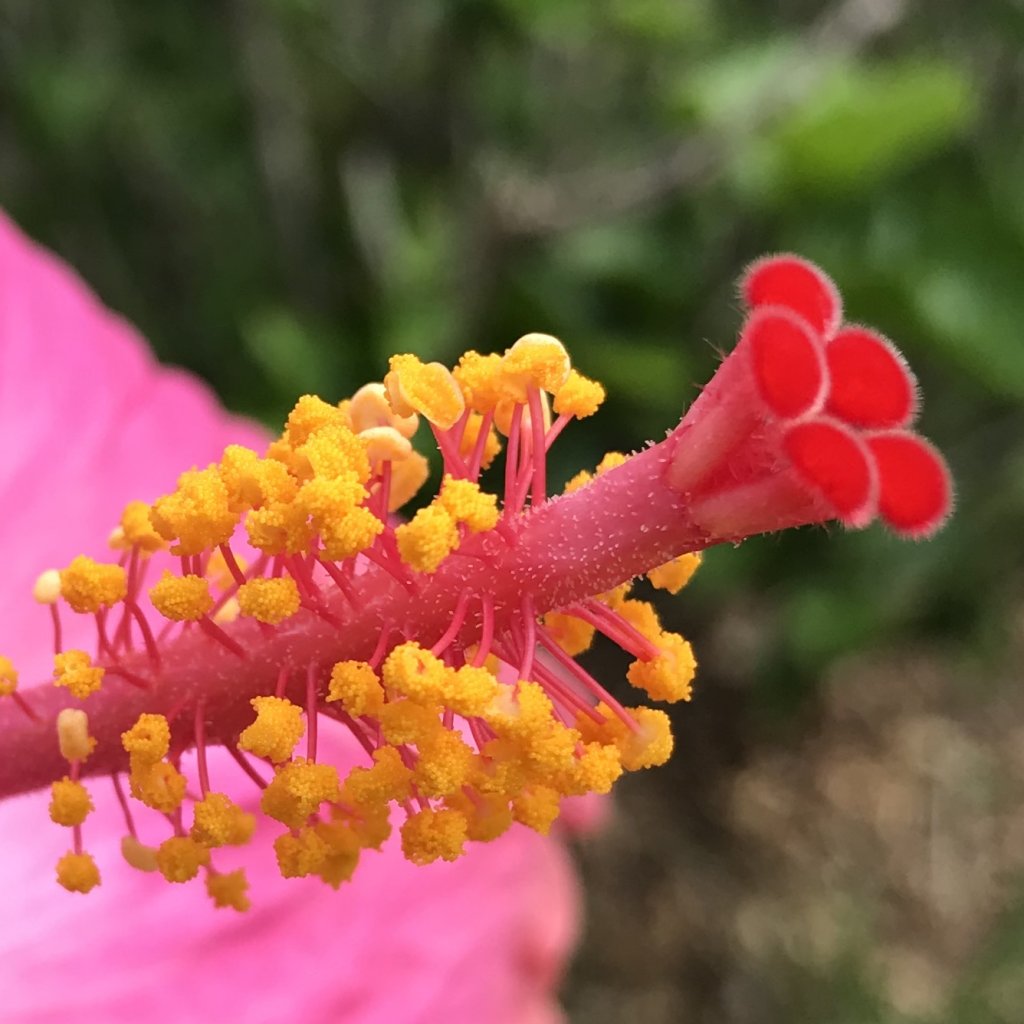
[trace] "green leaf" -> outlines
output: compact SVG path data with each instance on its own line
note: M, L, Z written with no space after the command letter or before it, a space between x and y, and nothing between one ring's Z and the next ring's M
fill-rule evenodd
M904 60L874 67L852 65L836 69L798 110L784 120L772 135L778 150L780 184L798 184L823 191L861 192L873 187L882 179L925 158L959 135L975 115L975 99L965 71L945 61Z

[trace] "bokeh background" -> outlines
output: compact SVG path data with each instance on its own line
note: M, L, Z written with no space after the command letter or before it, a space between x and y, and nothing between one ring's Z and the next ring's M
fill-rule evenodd
M851 318L869 320L898 341L919 373L926 397L922 426L949 455L959 486L958 516L935 542L901 545L876 528L858 535L813 529L712 552L690 589L662 604L665 619L692 639L703 662L696 701L673 711L680 749L671 767L623 782L612 827L576 851L587 886L587 930L563 992L573 1022L1017 1024L1024 1018L1024 549L1024 7L1019 0L342 0L181 0L173 4L4 0L0 5L0 201L30 233L74 263L108 303L138 324L164 360L191 367L212 382L228 405L273 423L303 390L337 399L384 372L387 355L401 349L448 361L468 347L503 349L527 329L553 332L568 342L578 367L610 386L605 410L559 442L556 480L597 462L606 449L631 450L673 425L739 326L734 280L746 261L768 250L796 250L822 263L842 285ZM590 668L613 680L624 667L599 647Z

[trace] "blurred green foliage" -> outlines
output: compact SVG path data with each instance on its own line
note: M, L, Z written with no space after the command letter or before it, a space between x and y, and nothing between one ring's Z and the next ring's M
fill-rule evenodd
M568 434L553 476L563 479L611 449L634 449L672 425L733 338L739 321L733 282L746 261L766 251L794 249L822 263L842 285L851 319L870 321L898 341L920 374L926 399L922 427L950 456L959 488L959 513L939 539L927 545L899 544L877 529L835 541L816 529L715 554L690 595L666 612L698 638L728 607L754 600L771 625L756 662L753 703L784 718L805 705L826 663L864 645L936 643L964 656L996 659L1021 586L1024 497L1024 86L1019 74L1024 8L1012 1L903 3L713 0L187 0L173 4L7 0L0 8L0 201L29 232L70 259L109 303L139 325L163 359L192 367L212 382L230 406L273 421L306 389L337 398L383 373L389 353L405 349L449 361L467 347L502 349L527 330L549 330L568 342L577 365L607 382L611 397L600 418Z

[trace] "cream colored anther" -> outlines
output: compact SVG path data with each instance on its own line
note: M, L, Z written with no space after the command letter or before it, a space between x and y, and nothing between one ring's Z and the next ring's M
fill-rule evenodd
M418 428L419 416L414 412L409 415L398 415L392 408L388 398L387 390L383 383L370 383L359 389L350 400L349 412L354 432L359 433L378 427L392 427L405 438L411 438Z
M34 600L41 604L52 605L57 603L61 595L61 582L59 570L50 569L41 573L36 580L32 591Z
M156 849L142 843L131 835L125 835L121 841L121 852L124 859L130 866L144 872L153 872L157 871Z
M59 747L62 756L70 762L85 760L91 752L94 744L88 734L88 716L82 709L64 708L57 714L56 725Z
M373 465L386 461L398 462L406 458L413 451L409 440L393 427L389 426L379 426L360 431L359 436L367 445L367 455Z

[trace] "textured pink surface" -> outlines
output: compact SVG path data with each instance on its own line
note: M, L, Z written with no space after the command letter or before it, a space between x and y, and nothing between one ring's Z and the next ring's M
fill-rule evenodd
M401 1024L442 1020L452 1024L544 1024L562 1019L550 992L576 932L576 883L560 844L518 828L498 842L474 848L458 864L416 868L402 861L395 844L364 858L354 882L334 892L317 882L280 880L268 851L219 859L220 869L246 864L255 908L246 915L212 908L199 882L179 887L116 865L123 826L108 783L91 782L98 809L85 823L85 844L106 871L102 886L87 897L66 893L54 881L52 864L69 847L67 832L48 821L45 795L24 796L0 806L0 1018L9 1023L56 1021L284 1021ZM187 374L157 367L134 330L105 311L67 268L37 248L0 215L0 546L5 574L0 596L0 650L14 660L26 682L49 674L49 617L28 596L39 569L65 563L78 552L98 554L125 501L151 499L168 488L178 470L213 459L229 441L260 445L259 428L224 414L206 388ZM257 791L240 783L238 769L215 750L211 758L214 785L255 803ZM324 742L344 762L344 741L324 727ZM143 840L159 841L166 835L153 820L143 823ZM93 633L84 621L78 635L84 641Z

